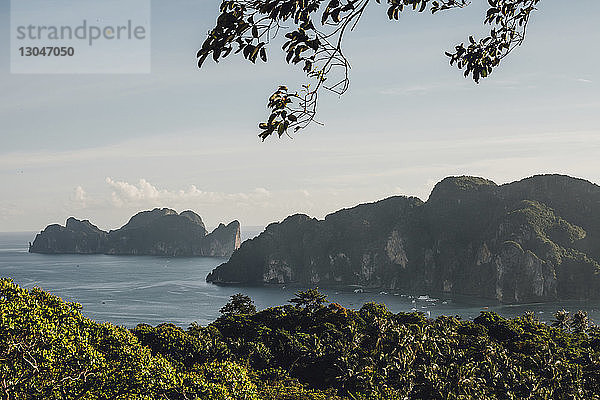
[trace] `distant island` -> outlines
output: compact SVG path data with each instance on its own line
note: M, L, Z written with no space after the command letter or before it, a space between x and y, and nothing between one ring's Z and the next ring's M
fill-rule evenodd
M28 252L50 254L95 254L172 256L176 257L189 256L229 257L240 245L240 225L238 221L233 221L227 225L221 224L209 234L200 216L192 211L177 212L167 208L156 208L151 211L143 211L133 216L128 223L119 229L106 232L86 220L81 221L72 217L67 220L65 226L54 224L47 227L37 235Z
M320 220L301 214L291 216L279 223L270 224L258 237L243 243L227 262L214 269L207 277L207 282L246 284L293 284L324 287L358 285L362 287L474 296L495 299L506 304L571 299L600 299L600 187L587 181L561 175L540 175L500 186L487 179L466 176L446 178L437 184L426 202L414 197L397 196L333 213Z

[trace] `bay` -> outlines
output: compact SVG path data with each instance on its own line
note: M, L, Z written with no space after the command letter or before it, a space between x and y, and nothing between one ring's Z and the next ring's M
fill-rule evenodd
M48 255L28 253L28 242L32 241L36 233L0 233L0 276L10 278L16 283L25 288L39 287L68 301L81 303L83 315L99 322L106 321L131 328L140 323L156 324L168 322L186 328L192 321L206 326L220 315L219 310L229 299L232 294L243 293L251 297L259 309L285 304L293 297L295 292L306 288L283 286L265 286L253 287L219 286L206 283L205 278L210 271L227 259L204 257L175 258L144 256L72 255ZM320 289L333 302L355 309L370 301L386 304L392 312L404 312L420 311L431 317L442 315L457 315L464 319L472 319L485 310L494 311L506 317L521 315L526 311L533 311L541 321L551 321L556 310L565 309L569 311L586 310L593 321L600 321L600 302L569 301L516 305L500 305L486 299L452 297L430 293L404 293L380 291L362 291L349 287L342 289ZM242 240L255 236L260 229L242 229Z

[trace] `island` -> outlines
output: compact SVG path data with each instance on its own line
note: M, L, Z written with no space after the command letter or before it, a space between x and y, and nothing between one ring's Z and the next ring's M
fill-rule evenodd
M50 225L37 235L29 248L30 253L57 254L99 254L122 255L146 255L179 257L192 256L229 257L240 245L240 223L236 220L227 225L221 224L209 234L200 216L192 211L184 211L180 213L168 208L156 208L150 211L143 211L135 215L121 228L107 232L100 229L87 220L81 220L71 217L67 219L65 226L56 224Z
M290 284L325 287L356 285L365 288L473 296L493 299L505 303L518 303L552 301L559 299L600 299L600 187L587 181L562 175L538 175L513 183L498 185L487 179L467 176L449 177L436 184L427 201L412 197L397 196L333 213L320 220L300 214L290 216L281 222L270 224L258 237L244 242L229 260L212 271L205 280L217 284Z

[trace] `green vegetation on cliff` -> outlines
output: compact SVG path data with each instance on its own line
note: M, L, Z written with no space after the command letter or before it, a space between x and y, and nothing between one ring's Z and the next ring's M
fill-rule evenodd
M295 215L270 225L256 238L243 244L227 262L214 269L207 277L208 282L254 284L269 283L329 286L358 285L396 290L436 292L490 298L507 303L550 301L558 299L600 299L600 187L584 180L560 175L541 175L500 186L487 179L466 176L445 178L435 186L427 201L398 196L336 212L320 220L303 215Z
M47 227L35 237L34 242L30 245L29 252L51 254L97 254L128 255L183 256L202 256L229 257L240 244L240 225L238 221L233 221L226 226L221 224L209 234L200 216L192 211L185 211L179 214L174 210L166 208L156 208L150 211L143 211L135 215L121 228L107 232L100 229L86 220L81 221L71 217L67 219L65 226L54 224Z
M565 311L558 312L553 327L542 323L529 314L513 319L505 319L493 313L483 313L472 322L453 317L440 317L434 320L417 313L390 313L383 304L367 303L358 311L327 303L324 296L315 291L299 292L291 304L256 312L250 299L242 295L235 295L221 317L205 328L194 324L186 330L171 324L141 325L130 331L106 323L100 324L82 317L79 305L67 303L39 289L25 290L2 278L0 285L0 390L4 399L203 399L230 400L457 399L600 399L600 329L588 326L587 315L581 312L570 317Z

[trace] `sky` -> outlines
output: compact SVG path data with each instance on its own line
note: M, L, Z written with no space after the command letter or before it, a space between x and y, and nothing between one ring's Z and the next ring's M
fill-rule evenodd
M554 0L542 0L531 20L525 44L513 52L490 76L477 85L450 66L444 53L473 34L482 34L485 1L474 0L470 8L433 15L407 13L395 22L387 21L385 5L372 4L357 29L346 36L345 52L352 65L350 89L343 97L322 93L317 117L324 125L313 125L290 138L259 140L257 124L267 116L266 99L282 83L294 88L305 82L301 69L287 65L277 45L270 49L268 63L254 65L234 55L217 64L207 61L202 70L197 70L195 54L217 17L220 0L154 0L151 4L151 73L140 74L11 74L10 13L8 0L0 0L0 232L37 231L52 223L64 223L69 216L90 220L104 230L119 228L137 211L161 207L196 211L208 226L237 219L245 226L263 226L297 212L320 218L335 210L396 195L413 195L426 200L435 183L450 175L480 175L501 184L543 173L562 173L600 183L600 53L599 1L579 0L576 7Z

